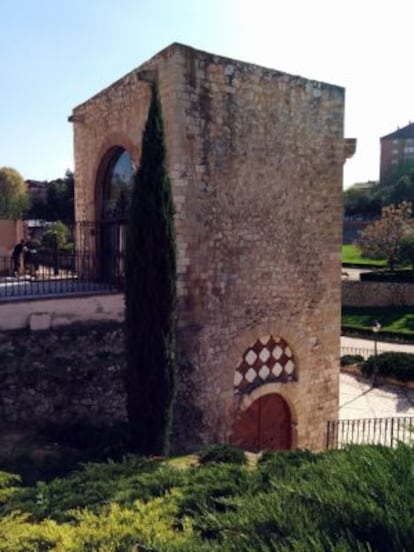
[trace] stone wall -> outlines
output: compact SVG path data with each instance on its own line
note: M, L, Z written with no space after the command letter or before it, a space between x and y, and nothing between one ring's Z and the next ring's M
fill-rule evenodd
M123 326L116 322L98 322L92 323L80 323L58 328L34 332L27 329L4 332L0 332L0 420L3 425L20 425L27 429L58 427L65 428L80 425L109 428L127 422L124 380L125 363ZM194 449L201 443L198 432L202 426L200 411L193 402L193 386L191 382L191 367L180 361L178 368L177 387L177 401L174 409L173 446L175 450Z
M15 423L27 426L52 424L67 425L78 421L99 426L110 426L126 419L125 400L122 375L124 366L122 331L119 324L110 323L101 325L73 325L64 329L33 332L29 330L22 330L0 333L0 354L2 361L0 372L0 419L5 423Z
M0 257L8 257L5 264L1 258L0 271L0 276L9 275L10 263L6 262L10 260L11 253L14 247L24 236L24 226L22 220L0 219Z
M357 281L350 281L342 280L342 305L346 307L358 307L375 306L379 307L394 306L414 306L414 285L409 283L381 282Z
M297 367L297 379L276 382L256 377L261 393L280 393L290 405L298 447L323 448L326 422L337 416L338 401L340 309L340 269L342 174L343 163L355 144L347 144L343 136L344 92L342 88L202 52L178 44L174 44L74 110L71 120L74 124L77 219L94 219L99 216L104 161L114 147L126 148L137 165L150 97L149 80L157 79L164 119L168 169L172 184L176 213L178 288L178 345L180 358L192 370L189 379L197 396L196 402L202 414L201 438L204 442L229 441L234 421L246 400L234 387L235 372L248 348L268 335L284 339L292 350Z

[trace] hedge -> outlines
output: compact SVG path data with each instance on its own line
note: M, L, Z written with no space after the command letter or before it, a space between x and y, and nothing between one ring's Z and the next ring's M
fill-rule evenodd
M414 380L414 354L399 352L386 352L378 355L369 357L361 366L361 370L364 375L370 377L375 371L379 376L392 377L402 381L410 381Z

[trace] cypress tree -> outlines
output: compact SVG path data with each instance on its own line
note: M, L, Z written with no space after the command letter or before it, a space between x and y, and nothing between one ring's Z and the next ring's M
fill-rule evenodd
M176 260L173 221L174 212L171 188L165 165L165 149L162 116L157 86L153 84L149 112L143 136L140 166L136 174L132 193L126 245L126 352L127 364L126 375L127 407L133 448L137 453L161 455L168 452L175 379Z

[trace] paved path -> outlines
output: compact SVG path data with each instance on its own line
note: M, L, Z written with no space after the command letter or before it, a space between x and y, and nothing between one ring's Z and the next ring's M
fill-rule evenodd
M340 398L339 419L346 419L373 418L389 417L410 416L414 417L414 389L385 384L377 387L373 387L370 381L365 379L342 373L340 377Z
M377 417L414 416L414 390L388 384L373 388L369 380L341 373L340 382L340 403L339 418L344 419L370 418ZM353 351L367 357L374 353L374 344L373 340L354 338L342 336L341 341L342 354ZM378 352L391 351L397 351L414 353L414 345L383 342L378 341Z

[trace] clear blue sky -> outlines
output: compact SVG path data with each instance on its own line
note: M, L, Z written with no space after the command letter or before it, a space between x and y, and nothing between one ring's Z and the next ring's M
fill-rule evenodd
M344 182L346 187L354 182L378 177L379 138L414 119L413 75L411 69L414 4L411 0L376 1L349 0L0 0L1 29L0 44L0 166L12 166L21 172L24 178L51 179L62 176L67 168L73 169L72 128L66 119L74 107L137 66L171 43L177 41L208 51L347 87L346 119L346 136L358 138L358 152L346 165Z

